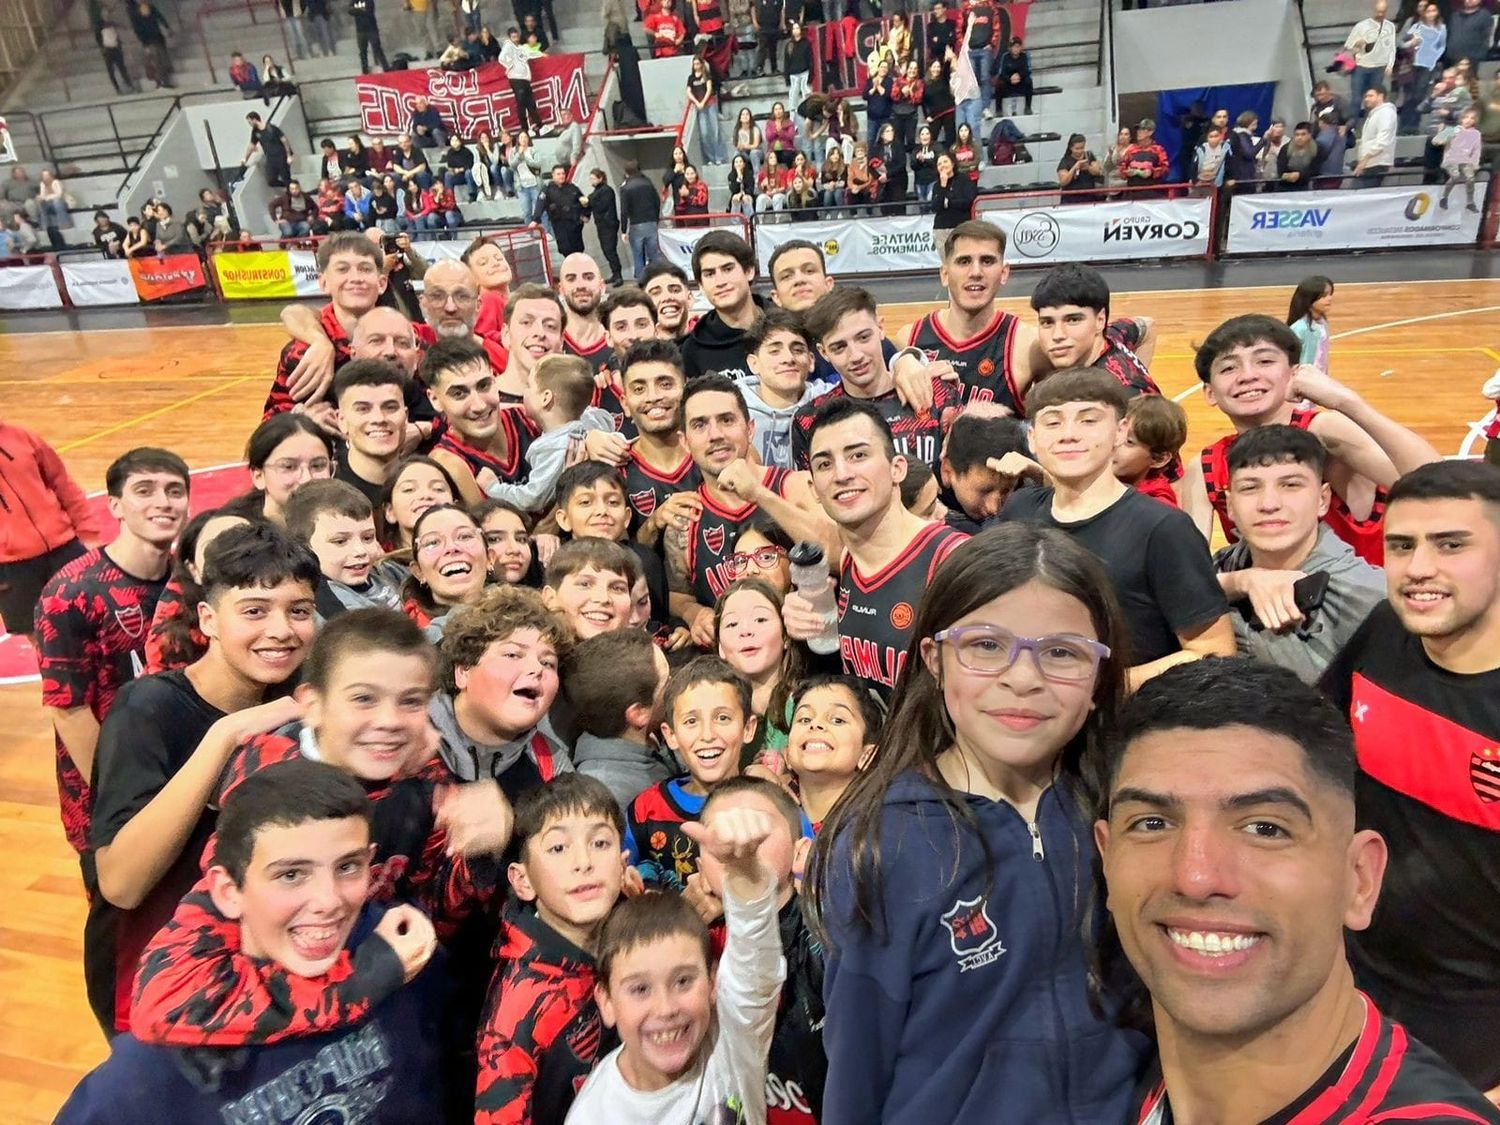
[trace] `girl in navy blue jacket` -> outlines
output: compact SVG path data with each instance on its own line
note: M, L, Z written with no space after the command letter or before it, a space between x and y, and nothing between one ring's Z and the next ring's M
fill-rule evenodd
M825 1043L829 1065L822 1125L1015 1121L1034 1124L1113 1125L1125 1122L1147 1041L1096 1014L1089 1004L1085 936L1103 908L1093 896L1088 776L1100 752L1096 745L1124 691L1124 624L1109 578L1092 554L1059 531L1004 524L961 545L937 571L916 613L913 639L874 763L856 779L821 827L807 881L812 914L827 938Z

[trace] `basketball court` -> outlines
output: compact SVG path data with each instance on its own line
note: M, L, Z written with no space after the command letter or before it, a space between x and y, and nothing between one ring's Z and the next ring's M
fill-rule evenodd
M195 469L195 509L240 477L229 475L260 415L278 350L287 338L278 323L195 324L32 332L18 319L0 339L0 395L5 419L40 432L61 454L85 491L98 492L108 463L128 447L147 444L174 449ZM85 1003L81 967L85 904L75 856L64 841L56 806L52 737L34 682L0 686L0 726L13 733L0 743L0 852L9 860L0 870L0 1102L10 1124L49 1122L81 1074L101 1060L107 1049ZM1477 425L1493 405L1482 398L1479 387L1500 364L1500 279L1340 282L1335 295L1330 372L1451 456L1478 452ZM1164 392L1185 404L1191 422L1187 451L1194 452L1227 429L1203 400L1192 366L1192 346L1226 317L1253 311L1283 316L1296 278L1324 267L1305 261L1285 264L1281 285L1115 293L1112 314L1155 317L1161 337L1151 371ZM932 302L881 305L888 336L935 306ZM1001 302L1010 312L1032 319L1024 297ZM1399 256L1386 267L1401 270Z

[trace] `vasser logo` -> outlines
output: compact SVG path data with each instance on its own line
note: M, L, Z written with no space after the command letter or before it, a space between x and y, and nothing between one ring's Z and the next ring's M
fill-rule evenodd
M1331 208L1291 210L1257 211L1252 215L1251 230L1289 229L1307 227L1320 228L1325 226L1331 213Z
M1044 212L1034 212L1022 216L1011 232L1010 243L1023 257L1044 258L1055 250L1060 240L1060 227L1056 220Z
M1181 221L1163 221L1146 217L1111 219L1105 225L1102 237L1103 243L1118 242L1136 242L1170 240L1191 240L1199 238L1202 234L1201 224L1193 220Z

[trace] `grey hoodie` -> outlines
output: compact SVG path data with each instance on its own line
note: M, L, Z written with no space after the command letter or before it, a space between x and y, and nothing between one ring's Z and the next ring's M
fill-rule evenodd
M557 481L566 466L570 446L575 439L581 442L584 433L590 430L614 431L614 418L608 412L596 407L587 407L579 419L539 435L527 450L528 473L524 479L515 483L499 482L490 484L486 490L489 497L511 503L528 512L542 511L551 505Z
M1235 603L1230 616L1240 654L1289 668L1305 682L1315 684L1330 662L1378 604L1386 598L1386 582L1383 570L1363 560L1327 526L1321 524L1314 548L1297 569L1308 575L1326 571L1330 580L1322 603L1304 622L1283 632L1268 631L1255 618L1248 599ZM1220 551L1215 558L1216 571L1224 573L1249 569L1253 564L1248 545L1242 541Z
M581 732L574 746L573 759L577 771L603 782L625 810L644 789L678 775L680 771L658 748L638 744L623 738L602 738Z
M533 745L536 729L515 741L497 745L478 743L460 729L455 712L454 697L440 690L432 696L429 706L429 717L441 737L440 756L457 779L464 782L498 778L525 755L536 765L536 755ZM566 750L553 739L553 763L557 773L571 771L573 764Z
M754 428L753 440L764 465L784 469L794 469L791 436L794 413L800 408L831 389L832 384L810 379L799 403L787 408L773 407L766 403L759 394L760 378L754 375L746 375L735 380L745 398Z

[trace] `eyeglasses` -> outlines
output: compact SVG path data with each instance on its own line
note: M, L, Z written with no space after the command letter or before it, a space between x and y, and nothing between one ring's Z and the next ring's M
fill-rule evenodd
M482 536L477 530L461 528L450 537L434 534L426 535L415 542L415 549L418 554L433 554L450 545L468 548L482 544Z
M787 553L785 549L774 545L760 548L752 552L734 553L727 561L728 572L731 578L741 577L753 567L759 570L769 569L777 565L781 559L786 557Z
M1111 649L1102 643L1070 634L1054 635L1035 638L1021 637L997 627L986 625L956 626L933 635L933 642L950 645L959 664L967 670L984 674L999 674L1009 669L1024 651L1030 651L1040 674L1047 679L1060 682L1079 682L1091 678L1103 658L1110 655Z
M303 461L289 458L281 459L267 463L266 468L281 476L299 475L304 469L314 478L327 475L331 470L331 460L325 457Z

